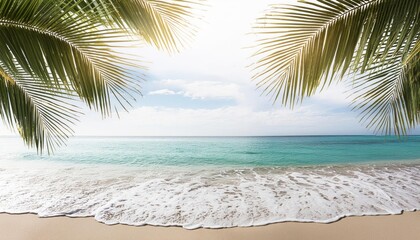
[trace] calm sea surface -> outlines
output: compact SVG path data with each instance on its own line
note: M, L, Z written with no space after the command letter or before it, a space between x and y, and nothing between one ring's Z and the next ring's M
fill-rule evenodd
M51 156L38 156L34 150L30 151L23 147L19 148L14 145L22 145L19 139L0 138L0 149L3 156L9 159L24 160L50 160L60 162L114 164L136 166L206 166L210 165L217 166L242 166L246 167L269 166L294 166L359 163L382 161L399 161L420 159L420 136L411 136L401 139L376 136L303 136L299 137L153 137L147 138L125 137L117 137L103 138L97 137L73 138L68 142L68 146L60 148Z

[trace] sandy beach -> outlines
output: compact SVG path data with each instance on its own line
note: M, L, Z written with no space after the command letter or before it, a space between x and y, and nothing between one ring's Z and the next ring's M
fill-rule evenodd
M215 239L220 240L275 239L290 240L299 239L348 240L352 239L365 240L392 240L396 239L413 240L420 240L420 211L415 212L409 212L399 215L377 216L348 217L336 222L328 224L308 223L296 223L292 222L272 224L267 226L220 229L206 229L188 230L177 227L162 227L144 226L138 227L123 225L117 225L109 226L98 222L91 218L75 218L63 217L41 218L32 214L0 214L0 239L15 240L67 240L74 239L128 240L140 239L157 240L184 240L193 239L208 240Z

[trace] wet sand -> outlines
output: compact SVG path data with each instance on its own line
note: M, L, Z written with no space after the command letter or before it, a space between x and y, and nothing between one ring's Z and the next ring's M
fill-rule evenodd
M216 229L204 229L188 230L178 227L165 227L143 226L138 227L118 224L110 226L98 222L93 218L80 218L58 217L41 218L33 214L0 214L0 240L90 240L94 239L109 240L198 240L266 240L276 239L287 240L300 240L305 239L318 240L354 240L395 240L399 239L410 240L420 240L420 211L416 212L409 212L399 215L348 217L336 222L328 224L312 223L300 223L292 222L271 224L265 226Z

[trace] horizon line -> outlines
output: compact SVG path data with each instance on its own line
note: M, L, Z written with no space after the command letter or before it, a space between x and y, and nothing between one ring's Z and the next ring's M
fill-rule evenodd
M306 134L294 135L289 135L152 135L148 136L142 135L132 135L134 136L126 135L79 135L69 136L69 138L87 138L94 137L99 138L97 137L110 138L172 138L170 137L177 138L196 138L205 137L210 138L215 137L213 138L224 137L228 138L239 137L320 137L325 136L323 137L334 136L365 136L388 137L398 137L397 135L388 135L366 134ZM15 137L20 138L20 135L0 135L0 137ZM399 136L400 137L413 136L420 136L420 134L408 134Z

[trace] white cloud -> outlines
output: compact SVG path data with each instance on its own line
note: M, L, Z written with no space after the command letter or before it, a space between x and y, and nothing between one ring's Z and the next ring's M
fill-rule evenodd
M167 89L161 89L159 90L151 91L147 94L150 95L176 95L177 93L177 92Z
M336 84L332 85L325 89L321 91L320 91L312 97L311 98L316 101L328 104L343 105L344 107L344 105L348 106L352 102L352 98L348 96L350 96L349 92L350 88L346 86L345 81L344 83L343 81Z
M245 97L240 85L233 83L217 81L199 81L177 80L163 80L156 83L160 86L167 87L167 88L162 89L149 92L149 95L172 95L177 94L194 99L234 99L238 101L242 100Z
M324 134L362 134L368 132L358 122L353 113L329 113L313 106L307 106L298 108L294 110L283 108L264 110L256 110L243 106L234 106L232 107L224 107L213 109L198 109L178 108L156 107L141 107L130 112L121 114L119 119L115 118L103 120L102 121L98 115L97 119L90 117L81 121L76 130L76 135L105 135L140 136L212 136L229 135L233 136L256 135L271 135ZM95 129L90 127L95 125Z

